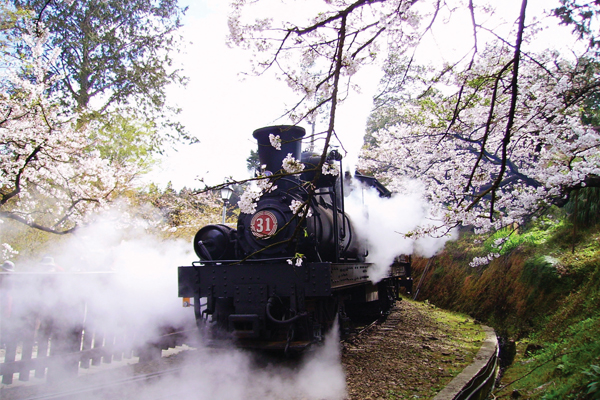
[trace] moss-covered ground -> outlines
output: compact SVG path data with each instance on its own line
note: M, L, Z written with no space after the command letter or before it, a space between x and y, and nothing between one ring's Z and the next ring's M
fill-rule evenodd
M416 284L422 279L418 294L420 300L427 300L441 307L462 312L493 327L508 345L503 348L504 362L513 362L503 370L503 374L494 394L494 398L569 399L600 399L600 227L596 224L585 228L575 227L560 215L539 220L529 226L503 230L490 237L482 237L467 231L462 232L460 240L447 244L445 251L431 260L415 260L413 273ZM476 256L481 256L490 253L498 254L488 265L471 268L468 263Z

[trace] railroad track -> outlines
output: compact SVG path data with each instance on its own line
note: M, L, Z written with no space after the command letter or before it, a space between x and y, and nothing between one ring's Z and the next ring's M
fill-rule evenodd
M152 373L138 375L131 377L111 380L111 381L93 385L86 385L79 387L79 385L72 383L68 384L73 386L66 390L52 391L48 393L34 395L29 397L19 398L23 400L70 400L93 399L106 399L133 398L122 394L127 393L133 393L139 388L161 379L175 375L183 369L179 367ZM155 397L150 394L144 393L142 398L152 400L160 400L165 399L168 397L159 395Z
M439 400L460 400L484 398L478 394L488 391L495 378L495 367L497 358L495 336L492 330L482 345L482 350L475 357L471 364L464 363L466 356L460 341L453 341L451 333L429 316L429 306L408 301L400 301L385 320L376 321L362 328L357 335L343 341L344 347L342 355L350 400L384 397L392 395L398 398L410 398L415 397ZM456 375L457 367L459 372L460 380ZM438 393L443 396L435 397Z
M394 315L395 306L388 314L380 317L365 325L358 325L353 328L356 331L339 340L342 344L351 343L362 338L370 333L374 330L381 325L385 329L389 329L399 323L400 319Z
M57 385L39 388L37 394L23 395L16 397L0 395L5 400L19 399L34 400L52 399L59 400L82 399L91 400L127 398L132 399L157 400L170 399L189 395L189 388L184 392L181 386L171 384L182 372L182 368L178 362L169 362L164 358L151 368L137 368L137 375L125 378L117 372L112 378L105 376L98 379L83 379L77 384L72 385L69 389L60 388ZM398 343L408 341L411 335L418 337L418 348L409 351L426 354L432 352L427 348L440 344L444 339L434 339L431 332L416 333L418 327L410 325L420 322L409 318L405 303L393 309L389 316L380 318L365 325L356 327L354 333L340 341L349 356L366 357L367 353L380 347L387 348L391 345L388 340L398 335L398 330L404 330ZM463 380L463 386L454 391L451 397L440 397L435 400L464 400L477 398L477 393L487 389L489 384L493 383L497 354L490 358L484 367L472 374L471 379ZM205 357L221 357L216 352L229 350L212 348L195 350L181 354L182 359L188 356L199 361ZM383 360L380 356L376 361L371 360L361 364L363 369L376 367ZM381 374L376 379L382 380L391 379L399 380L390 374ZM349 399L361 399L367 394L362 387L359 395L347 397ZM167 382L171 382L169 394L160 392ZM354 378L350 370L347 375L348 382ZM268 365L273 360L269 359L264 365ZM388 349L387 354L396 352ZM417 360L412 365L420 365ZM261 368L259 362L256 367ZM41 394L40 389L46 393ZM408 370L403 370L403 375ZM295 370L292 366L289 370Z

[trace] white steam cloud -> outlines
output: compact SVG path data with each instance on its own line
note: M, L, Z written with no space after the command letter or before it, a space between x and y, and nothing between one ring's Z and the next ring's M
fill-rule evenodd
M43 333L44 315L52 315L55 320L54 332L62 326L67 333L74 326L84 323L88 335L96 330L118 336L135 334L135 343L153 340L161 334L164 327L195 326L193 308L184 308L177 294L177 266L190 265L196 258L191 244L181 240L162 240L147 233L148 221L136 220L121 212L111 212L97 218L97 222L79 231L74 237L48 253L60 268L49 272L36 260L19 262L14 277L14 313L9 328L8 321L3 320L2 329L21 333L30 332L38 325L38 341ZM158 395L170 393L196 399L311 399L342 400L346 395L345 375L341 363L337 329L328 335L325 345L307 355L302 363L293 367L283 367L277 364L258 367L252 356L238 349L213 350L201 348L189 353L184 369L178 376L136 388L133 393L122 393L122 398L139 399L154 398ZM96 398L91 395L84 400Z
M266 365L261 361L258 366L256 359L250 354L238 349L218 350L200 349L193 360L189 360L180 376L172 380L162 381L158 384L145 388L145 392L157 397L190 398L201 400L225 399L232 400L278 400L282 399L299 400L344 400L347 394L345 374L340 361L340 343L337 329L333 329L326 337L324 345L313 352L306 354L299 364L285 365L280 360ZM137 398L146 398L142 391Z
M358 182L354 182L354 189L345 200L345 208L353 223L359 238L366 243L369 252L367 262L373 263L374 267L369 270L369 277L373 282L377 282L386 277L389 271L389 267L396 256L413 254L429 258L442 250L446 242L456 238L456 232L452 230L449 235L438 237L423 235L411 237L405 236L414 233L417 229L430 226L441 227L442 223L431 214L431 209L424 197L419 185L413 185L409 194L395 194L390 198L382 198L374 188L366 187Z

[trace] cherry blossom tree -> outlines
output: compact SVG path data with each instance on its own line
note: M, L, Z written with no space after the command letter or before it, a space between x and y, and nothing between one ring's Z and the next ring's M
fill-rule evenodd
M98 148L109 141L93 123L83 125L78 122L78 115L65 109L49 89L58 75L50 76L48 72L58 56L56 52L49 58L44 57L43 48L47 35L23 35L23 45L29 47L31 58L24 60L5 76L2 82L0 97L0 211L0 219L10 219L47 232L62 234L72 232L80 222L85 221L91 210L103 207L136 177L137 167L135 163L115 160L111 162L103 156ZM18 68L27 68L28 74L18 74Z
M563 204L574 189L599 184L598 135L596 128L582 123L582 111L589 108L598 94L598 65L594 49L567 60L555 52L533 52L530 45L539 29L536 19L529 15L527 1L522 0L513 11L514 23L511 30L496 29L488 6L478 1L341 0L310 3L315 16L305 21L277 22L268 16L245 23L242 14L261 1L251 3L240 0L235 3L230 25L231 43L255 50L254 71L259 74L274 69L299 95L286 114L296 123L313 118L320 109L328 112L328 130L317 134L323 136L322 166L335 131L337 106L353 89L353 77L360 68L383 55L387 72L373 115L362 166L400 191L406 187L405 182L419 179L446 228L458 225L474 225L483 231L522 221L549 204ZM466 10L472 32L463 51L442 63L425 65L418 61L417 50L425 35L460 9ZM597 4L588 4L595 12L581 14L582 37L595 47L589 17L597 14ZM576 8L576 1L562 1L567 10ZM568 14L555 11L556 16Z
M313 124L318 116L326 116L326 130L314 133L310 139L322 150L320 161L314 168L314 181L318 180L322 174L338 174L334 163L328 160L331 142L334 138L341 142L335 131L337 106L356 88L351 79L361 66L374 60L381 41L395 43L394 47L402 47L416 38L414 31L419 17L410 9L417 0L373 0L313 2L303 5L304 9L314 10L313 16L301 21L276 21L268 16L253 20L246 17L252 13L252 7L266 2L249 2L237 0L232 3L233 10L229 20L230 35L229 44L252 50L254 54L253 73L262 74L272 71L289 85L298 96L285 114L295 124L306 122ZM272 184L259 182L243 195L239 204L242 212L253 212L256 202L263 194L274 189ZM281 174L295 174L300 163L292 158L286 158ZM306 204L295 204L294 213L306 215L311 195ZM272 138L271 145L278 149L277 138ZM265 177L258 176L259 181Z
M520 223L550 204L564 204L570 192L579 188L600 183L600 137L596 127L583 124L581 117L582 102L587 93L598 91L598 80L581 79L586 70L597 77L599 65L583 57L574 63L561 60L556 53L548 52L522 59L518 75L519 95L513 104L511 86L514 76L510 71L513 59L509 49L491 48L482 52L480 61L467 72L448 74L443 82L445 88L454 87L455 91L448 95L428 87L427 92L398 104L387 95L388 103L373 114L369 144L363 154L363 167L374 171L397 190L401 190L407 180L418 178L425 184L429 199L436 205L447 226L472 225L482 230L497 229L515 222Z
M385 89L377 99L363 156L363 166L389 182L399 191L411 179L419 179L424 183L430 200L435 204L446 226L470 225L484 231L522 222L542 212L551 204L564 205L573 191L600 184L599 131L585 116L597 112L599 66L593 46L576 58L568 61L556 52L546 51L538 54L522 50L524 45L534 37L525 24L526 2L523 2L512 41L502 38L488 44L484 50L475 49L467 66L430 70L410 64L410 60L394 55L387 66L387 75L382 82Z
M272 70L286 82L299 96L285 114L295 123L313 122L319 113L327 114L327 130L315 133L313 140L319 141L323 150L321 163L316 169L321 169L325 163L331 141L335 134L335 118L338 105L356 88L351 79L361 66L370 62L374 59L381 42L395 43L394 47L402 47L416 39L414 29L419 19L411 8L417 0L373 0L312 2L303 6L314 8L314 16L304 21L276 21L268 16L248 22L245 16L251 13L254 5L242 0L233 1L233 9L229 22L230 34L229 38L230 44L252 50L254 54L253 73L262 74Z
M55 63L49 65L50 73L62 77L53 82L52 89L63 95L62 100L81 113L80 118L97 119L109 127L116 116L125 117L141 124L154 126L152 140L147 146L154 151L161 151L161 145L176 140L194 141L177 120L178 108L167 100L166 90L169 85L185 84L186 79L174 65L172 54L180 49L181 39L178 32L182 25L181 19L185 13L185 8L180 7L176 0L109 0L103 1L87 0L73 1L13 0L13 6L21 13L27 12L30 16L17 24L12 33L19 35L33 17L34 22L44 26L48 33L46 48L51 52L56 48L62 49ZM27 54L27 49L17 48L18 54Z

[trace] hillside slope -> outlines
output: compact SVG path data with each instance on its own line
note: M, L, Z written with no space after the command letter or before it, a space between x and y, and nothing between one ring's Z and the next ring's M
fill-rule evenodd
M427 300L441 307L465 313L493 327L501 337L503 345L503 374L494 394L496 398L564 399L600 399L600 231L598 227L576 230L566 222L560 220L539 222L523 232L500 232L479 244L473 244L482 238L465 231L457 242L449 243L443 253L431 259L414 259L415 293L418 287L418 300ZM490 252L500 253L487 266L469 267L472 259ZM502 249L494 248L494 243L504 242Z

